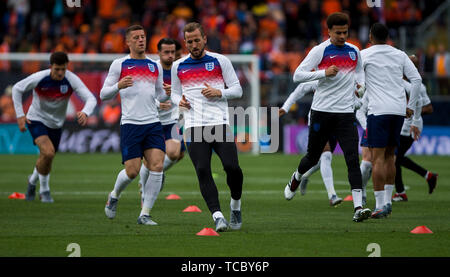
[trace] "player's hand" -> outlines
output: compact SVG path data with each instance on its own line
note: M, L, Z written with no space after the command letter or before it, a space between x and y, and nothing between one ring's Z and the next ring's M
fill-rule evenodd
M160 109L163 110L169 110L172 106L172 104L170 100L168 100L168 101L160 103Z
M278 116L281 117L285 114L286 114L286 111L283 109L279 109L278 112Z
M417 129L419 128L413 125L412 124L410 130L412 135L413 135L414 140L417 141L420 137L420 133L421 133L419 129Z
M125 77L121 79L118 83L118 87L119 89L123 89L129 87L133 85L133 81L132 76L125 76Z
M168 96L172 95L171 94L171 85L169 85L165 83L163 83L163 88Z
M414 113L414 111L408 108L406 110L406 118L410 118Z
M84 126L87 124L87 115L83 112L79 111L81 112L77 112L77 121L79 125Z
M333 65L332 65L326 69L325 72L326 77L332 77L336 76L339 71L339 68L337 66Z
M17 117L17 121L19 129L21 132L25 132L27 130L26 127L26 123L31 124L31 122L25 117L27 116L23 116L18 118Z
M188 102L184 95L182 95L182 98L180 102L179 101L179 106L180 108L189 109L191 108L189 100Z
M208 83L204 83L204 86L205 84L206 88L202 89L201 93L207 98L220 97L222 97L222 92L218 89L216 89L210 86L209 85Z

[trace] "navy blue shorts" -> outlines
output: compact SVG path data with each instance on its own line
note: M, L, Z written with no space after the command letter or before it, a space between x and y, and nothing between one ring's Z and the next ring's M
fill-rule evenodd
M34 121L30 120L32 124L27 124L28 129L30 132L33 139L33 143L35 144L35 140L39 137L45 135L47 135L52 143L56 153L58 150L62 133L62 128L54 129L48 127L43 124L42 122L38 121Z
M146 149L155 148L159 149L165 152L165 143L162 125L159 121L151 124L140 125L130 124L124 124L120 126L120 131L122 158L122 163L128 160L135 158L142 158Z
M171 124L163 125L162 124L165 140L174 139L181 141L181 147L180 151L183 152L186 150L182 134L182 130L178 124L174 123Z
M365 131L364 129L361 137L361 139L360 146L363 147L369 147L368 141L367 130L366 128Z
M369 115L367 118L367 128L368 144L370 148L384 148L388 146L393 146L398 147L400 142L400 135L402 127L404 120L404 116L396 115L381 115L377 116L373 115Z

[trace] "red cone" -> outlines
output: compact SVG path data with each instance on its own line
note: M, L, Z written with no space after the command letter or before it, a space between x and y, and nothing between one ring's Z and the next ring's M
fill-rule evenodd
M180 200L181 198L181 197L175 194L171 194L167 196L166 199L169 200Z
M197 206L193 205L191 206L189 206L182 211L184 212L202 212Z
M343 201L353 201L353 199L352 195L349 195L345 197Z
M195 235L202 236L220 236L214 229L210 228L205 228L203 229Z
M433 233L430 229L425 226L419 226L415 228L409 233L417 234L420 234Z
M10 199L25 199L25 194L20 193L16 192L13 193L7 197Z

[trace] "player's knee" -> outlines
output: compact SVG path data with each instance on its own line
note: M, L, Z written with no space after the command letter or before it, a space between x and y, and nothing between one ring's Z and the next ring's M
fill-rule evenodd
M47 160L52 160L54 158L55 154L55 150L51 148L44 148L40 150L40 153L43 158Z
M208 176L212 175L211 172L211 168L209 166L203 165L197 165L195 168L198 175L200 179L204 178Z
M126 173L128 177L128 178L132 179L136 178L139 174L139 169L133 168L126 168Z
M167 152L166 153L166 154L170 160L174 161L179 159L180 153L181 152L175 151L169 151Z
M161 161L157 160L159 161L152 161L148 163L148 169L151 171L157 172L161 172L163 171L163 167L164 167L162 159Z
M226 165L225 164L224 169L227 174L238 175L242 175L242 171L240 167L238 166L240 165Z

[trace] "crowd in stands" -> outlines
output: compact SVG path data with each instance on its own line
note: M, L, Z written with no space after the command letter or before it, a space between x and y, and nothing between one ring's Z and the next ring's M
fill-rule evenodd
M362 49L368 46L368 36L370 25L378 21L384 21L390 29L393 45L398 37L399 26L407 27L408 39L414 36L414 28L432 13L443 2L439 0L384 0L384 8L370 8L365 0L252 0L248 1L228 0L193 0L187 1L165 0L81 0L81 7L68 7L65 0L0 0L0 53L17 52L37 53L61 50L71 53L123 53L127 51L124 35L126 28L132 24L140 24L146 29L148 40L148 53L157 53L156 44L162 37L170 37L183 41L182 29L187 22L198 21L203 25L208 36L208 48L212 51L228 54L256 54L260 56L261 80L270 80L275 74L292 73L313 46L328 38L325 21L328 15L336 11L343 11L349 14L351 21L348 41ZM426 49L417 51L421 58L420 69L423 74L431 73L438 77L446 76L442 82L447 82L450 74L450 56L446 37L427 45ZM8 70L8 62L0 61L0 71ZM33 73L39 66L27 66L26 73ZM445 94L450 94L447 87Z

